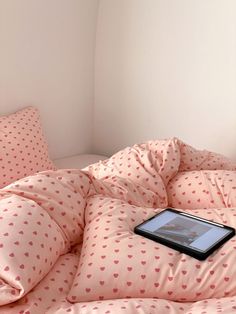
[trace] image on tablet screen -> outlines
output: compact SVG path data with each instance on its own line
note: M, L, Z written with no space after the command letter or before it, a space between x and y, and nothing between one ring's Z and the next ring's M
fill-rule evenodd
M159 236L160 236L173 241L179 243L183 245L189 245L196 240L201 236L211 229L211 227L201 223L189 220L184 217L176 217L160 227L153 232Z

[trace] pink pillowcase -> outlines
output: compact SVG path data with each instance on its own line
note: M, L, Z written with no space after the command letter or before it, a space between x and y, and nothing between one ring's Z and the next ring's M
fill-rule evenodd
M157 298L175 301L190 302L214 297L218 298L235 295L236 287L234 268L236 256L235 239L229 241L207 259L201 262L195 259L133 233L134 226L149 218L160 210L134 206L118 200L98 195L91 197L88 201L85 213L85 223L84 238L79 267L67 299L70 302L83 302L114 299L131 298ZM187 212L221 223L223 221L235 228L236 224L235 220L236 208L228 209L188 210Z
M169 206L176 208L188 209L192 209L235 207L236 205L235 191L236 189L236 178L235 171L221 170L207 170L203 171L193 171L179 172L169 183L167 187Z
M0 252L1 256L0 271L0 305L11 303L19 299L28 292L45 276L55 263L59 256L65 253L67 249L62 232L55 221L37 204L31 200L17 195L6 194L1 200L0 205Z
M13 114L0 117L0 170L1 174L0 181L0 189L12 182L40 171L56 169L49 157L47 145L42 130L40 120L39 111L33 107L28 107Z

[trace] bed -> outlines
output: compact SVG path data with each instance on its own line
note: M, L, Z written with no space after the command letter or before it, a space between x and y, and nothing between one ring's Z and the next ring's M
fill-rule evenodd
M123 149L109 158L94 163L84 168L56 169L54 165L46 162L48 169L40 170L4 185L0 191L0 250L1 254L0 273L0 314L75 313L87 314L94 313L143 313L203 314L222 313L230 314L236 312L236 284L234 267L236 256L236 238L234 237L204 261L199 261L184 254L135 234L134 227L169 206L220 223L227 224L236 229L236 164L223 156L212 152L198 150L176 138L162 140L152 140Z

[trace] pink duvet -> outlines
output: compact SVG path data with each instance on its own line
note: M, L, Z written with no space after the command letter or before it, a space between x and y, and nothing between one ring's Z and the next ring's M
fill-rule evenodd
M0 191L0 313L17 313L21 314L54 313L181 313L189 314L206 313L236 313L236 275L235 271L236 249L236 241L234 237L204 261L200 261L134 234L133 229L138 224L169 206L209 219L236 227L236 165L222 156L205 151L199 151L175 139L161 141L151 141L124 149L107 160L93 165L82 171L75 169L42 172L11 184Z

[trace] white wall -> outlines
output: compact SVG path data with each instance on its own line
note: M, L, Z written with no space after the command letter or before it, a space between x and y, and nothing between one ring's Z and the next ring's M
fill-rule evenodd
M236 157L236 0L100 0L98 19L96 50L95 82L94 149L100 153L112 153L125 146L148 139L176 136L196 147L210 149L232 157Z
M95 34L98 0L49 0L45 1L35 0L0 0L0 114L6 114L28 105L36 105L41 111L43 125L49 144L51 156L55 158L91 151L92 114L94 85L94 56Z

